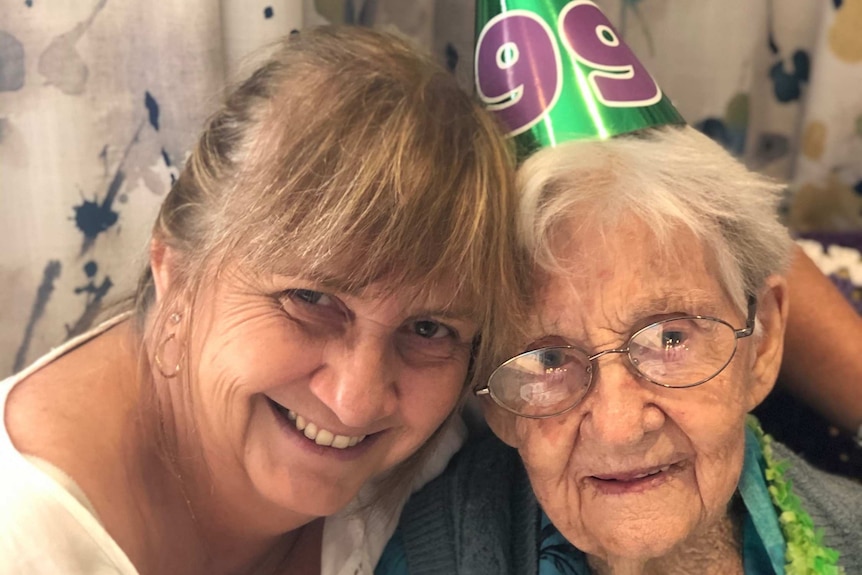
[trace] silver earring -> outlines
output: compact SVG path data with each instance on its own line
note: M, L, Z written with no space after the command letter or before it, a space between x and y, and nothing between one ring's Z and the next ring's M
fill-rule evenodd
M172 333L160 343L156 350L154 358L157 368L161 375L167 379L170 379L177 376L181 368L182 355L170 373L166 372L166 371L161 357L167 344L176 338L176 334Z
M177 338L176 333L170 333L158 346L154 358L157 368L160 374L167 379L170 379L177 376L181 369L181 364L183 357L182 355L179 360L172 368L171 372L166 371L162 356L168 343ZM179 324L182 318L181 314L177 312L173 312L168 318L170 322L175 325Z

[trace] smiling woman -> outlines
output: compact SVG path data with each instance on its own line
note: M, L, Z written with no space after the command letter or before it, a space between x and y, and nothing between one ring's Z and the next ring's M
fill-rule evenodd
M430 455L445 458L461 443L456 424L447 421L470 383L485 380L506 339L479 337L486 332L514 333L523 277L515 237L511 160L492 120L458 88L453 77L394 37L361 29L321 28L286 38L272 58L233 91L209 122L177 182L165 200L153 231L149 261L131 310L56 351L0 385L0 413L4 414L0 448L0 570L4 573L370 573L408 491L442 464Z
M862 567L858 528L862 521L862 486L818 471L762 433L749 413L773 388L781 363L789 297L785 276L791 243L774 210L780 187L742 167L717 145L690 127L665 127L596 142L571 142L537 152L520 167L521 213L519 233L534 262L533 317L522 353L502 364L479 390L488 422L497 438L485 438L462 450L444 474L411 498L378 570L379 575L440 573L569 575L614 574L797 575L859 573Z

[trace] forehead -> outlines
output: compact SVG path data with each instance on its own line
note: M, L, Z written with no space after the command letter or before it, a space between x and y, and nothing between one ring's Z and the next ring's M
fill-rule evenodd
M718 268L713 256L690 230L681 226L672 230L665 245L661 246L649 225L633 217L623 219L614 227L604 228L578 226L575 222L563 223L555 234L552 246L562 268L552 273L544 273L538 292L535 329L557 332L577 326L587 329L591 326L625 330L644 318L665 313L680 312L705 315L721 315L727 312L730 303L718 278Z

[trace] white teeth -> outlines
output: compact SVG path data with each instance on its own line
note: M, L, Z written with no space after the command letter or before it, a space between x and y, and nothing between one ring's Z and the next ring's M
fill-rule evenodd
M327 430L323 429L319 429L315 441L316 444L324 446L331 446L334 438L333 434Z
M651 472L640 474L634 477L633 479L639 479L667 471L670 467L670 465L669 465L656 470Z
M338 449L343 449L355 446L366 438L366 435L358 436L353 436L337 435L328 430L320 428L292 410L288 410L287 414L287 418L295 423L296 428L304 434L308 439L313 441L319 445L332 447Z
M351 445L350 444L351 438L347 436L341 435L335 435L330 446L339 449L343 449Z

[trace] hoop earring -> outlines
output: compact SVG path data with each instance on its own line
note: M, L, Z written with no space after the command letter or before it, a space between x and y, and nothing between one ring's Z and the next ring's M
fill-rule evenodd
M181 363L184 356L182 355L174 367L171 373L166 373L161 357L167 344L176 338L176 334L172 333L158 345L154 358L158 371L164 378L169 379L176 377L181 369Z

